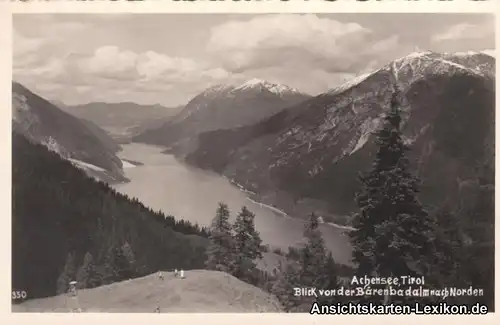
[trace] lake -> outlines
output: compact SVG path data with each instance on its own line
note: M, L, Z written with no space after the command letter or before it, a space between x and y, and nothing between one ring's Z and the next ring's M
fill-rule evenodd
M155 210L160 210L164 213L205 226L209 225L215 214L218 202L222 201L228 205L231 212L231 217L233 221L241 207L245 206L256 215L255 220L255 225L261 236L263 242L271 247L279 247L286 250L288 246L293 245L302 240L304 221L290 216L286 216L264 205L251 201L249 195L218 174L196 168L183 163L170 154L162 154L163 148L144 144L131 143L122 145L123 151L119 153L120 158L139 162L144 165L136 166L129 164L124 165L125 175L131 182L114 185L115 189L131 197L136 197L144 204ZM345 264L349 263L351 250L345 230L330 225L322 224L321 229L327 246L332 252L334 259L339 263Z

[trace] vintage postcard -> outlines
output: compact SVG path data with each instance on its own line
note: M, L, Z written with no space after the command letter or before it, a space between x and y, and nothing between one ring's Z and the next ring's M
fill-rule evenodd
M408 315L475 315L491 323L495 307L495 78L496 74L495 17L493 10L446 10L422 12L393 12L335 12L335 3L330 3L331 12L311 10L316 2L304 1L296 12L197 12L194 1L186 12L167 12L182 2L157 3L159 12L140 12L141 4L109 3L106 11L71 12L37 9L1 14L10 18L8 57L3 94L9 101L8 119L11 180L10 212L11 222L5 230L11 232L11 313L220 314L291 314L305 322L333 321L312 315ZM199 3L215 10L219 3ZM376 8L375 3L361 2L368 8Z

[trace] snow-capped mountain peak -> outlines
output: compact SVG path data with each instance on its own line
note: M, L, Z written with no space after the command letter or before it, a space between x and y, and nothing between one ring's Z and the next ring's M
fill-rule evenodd
M208 88L204 91L203 90L203 94L208 94L217 93L231 89L233 88L229 85L222 84L218 84Z
M379 71L380 70L376 70L376 71L361 74L349 80L348 80L339 86L332 89L327 93L333 94L337 94L342 92L361 83L362 82L372 75Z
M484 75L490 73L490 68L488 62L481 62L481 53L472 51L448 53L439 53L431 51L423 51L421 52L414 52L393 61L381 69L359 75L334 88L329 91L330 94L338 94L358 85L371 76L381 71L391 71L394 75L395 79L408 79L406 83L411 83L411 81L423 77L428 74L434 74L453 73L453 71L458 71Z
M478 57L481 53L469 51L467 52L443 53L428 52L420 52L412 53L402 58L396 60L388 65L397 79L404 75L410 74L412 80L423 77L428 74L447 74L459 72L464 73L468 73L478 75L487 75L491 72L488 66L488 62L484 62Z
M262 79L254 78L246 81L242 83L238 83L218 84L211 87L205 90L201 95L205 97L209 97L218 96L221 94L233 96L239 92L253 91L257 91L266 90L279 96L290 94L297 94L306 95L294 88L281 84L276 83L272 83Z
M267 83L268 85L268 82L264 80L256 78L253 78L236 87L236 89L240 89L251 88L263 85L264 87Z
M268 82L268 81L256 78L253 78L235 87L234 87L233 91L243 91L247 90L263 88L275 94L280 95L287 93L299 93L299 91L293 88L280 84Z

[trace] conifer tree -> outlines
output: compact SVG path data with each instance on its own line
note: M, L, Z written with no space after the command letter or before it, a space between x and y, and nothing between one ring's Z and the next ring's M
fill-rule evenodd
M114 262L113 249L111 248L106 251L104 256L104 260L102 264L98 269L101 284L105 285L108 284L113 283L116 279L114 264Z
M205 265L206 268L210 270L215 270L225 272L230 272L234 264L233 247L232 228L229 221L230 213L227 205L221 202L217 208L216 215L211 223L209 240L209 244L206 251L207 259Z
M137 273L136 269L137 267L137 261L136 261L134 253L131 246L128 242L125 242L122 246L122 251L123 255L127 261L129 277L135 277Z
M128 279L132 277L133 273L131 269L131 266L124 252L122 247L118 248L115 248L114 253L114 261L113 265L115 269L115 273L114 271L116 277L115 281L120 281Z
M443 287L465 287L470 284L464 272L464 264L467 254L463 240L460 220L454 217L449 206L445 205L436 211L435 216L437 226L436 231L435 245L436 253L433 260L435 267L429 279L433 285ZM445 300L449 303L464 303L464 297L449 297Z
M360 210L352 225L356 230L350 232L353 249L353 259L357 264L357 276L376 275L381 277L404 276L411 275L416 276L429 274L429 258L434 253L433 246L435 225L432 219L424 209L417 198L419 181L409 170L409 161L405 154L409 148L403 141L400 129L402 119L398 101L399 93L396 89L391 100L391 108L384 120L385 124L383 128L376 133L376 143L379 147L371 170L368 174L361 177L362 189L356 199Z
M453 217L451 210L446 205L437 211L436 216L437 227L436 236L436 257L440 266L439 271L439 275L447 277L444 279L440 279L440 283L446 283L450 286L460 287L462 281L458 275L461 264L461 258L464 252L464 248L459 220Z
M301 279L300 281L303 286L321 289L325 288L328 283L328 274L325 274L327 258L327 252L324 241L319 226L318 216L312 213L305 225L304 231L304 235L306 242L300 250L300 257L299 262L301 269Z
M101 269L101 280L102 284L108 284L130 278L130 271L129 264L121 248L122 247L112 247L106 252L104 263Z
M77 272L76 277L77 284L80 289L85 288L92 288L98 285L99 283L95 266L92 255L88 251L84 257L84 260L82 265Z
M286 311L290 311L301 304L301 297L294 294L294 288L301 288L300 277L300 267L296 261L290 260L288 259L284 265L280 265L278 272L276 274L276 281L273 283L271 291L278 299Z
M324 289L328 291L329 290L335 290L339 288L339 282L337 266L334 260L331 252L327 252L326 261L324 267L324 272L326 279ZM330 296L323 296L319 297L319 302L323 304L327 303L332 304L339 301L341 297L334 295Z
M63 294L68 292L69 288L69 283L75 279L76 275L76 270L74 254L70 253L67 256L66 262L63 271L60 275L57 281L57 294Z
M254 221L255 215L247 209L247 207L243 206L235 221L233 228L234 233L233 242L234 263L232 267L232 272L235 277L248 282L252 282L256 279L251 279L251 277L255 272L256 265L254 260L262 258L262 251L260 234L256 231Z

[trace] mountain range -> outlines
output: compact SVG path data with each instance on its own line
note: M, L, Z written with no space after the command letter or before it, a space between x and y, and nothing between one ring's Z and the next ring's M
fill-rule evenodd
M150 143L170 147L181 147L192 148L196 147L197 135L204 132L222 129L226 129L253 124L280 111L285 108L303 101L311 96L292 88L258 79L252 79L242 84L232 85L217 85L205 90L187 103L183 110L160 127L150 129L132 138L132 141Z
M81 120L63 111L47 100L39 96L17 82L12 82L12 123L14 131L23 135L32 141L42 144L62 157L71 161L77 166L83 169L90 175L109 182L117 182L126 181L122 168L122 161L115 155L121 148L106 132L90 121Z
M349 216L355 209L354 197L359 188L358 175L369 168L376 149L372 133L379 128L394 87L400 88L404 95L403 105L404 117L403 133L411 148L411 157L423 183L421 199L432 208L446 201L463 199L467 192L483 183L492 184L494 175L495 61L493 57L480 53L448 53L418 52L393 61L377 70L354 79L345 84L315 97L304 96L299 92L292 104L287 107L279 106L272 115L258 114L250 121L238 127L226 127L206 132L193 131L184 120L190 119L201 121L215 129L218 121L224 120L210 111L215 97L217 102L235 102L239 105L224 109L234 113L251 110L255 106L246 104L245 99L232 99L233 88L221 87L203 93L192 100L181 114L159 130L149 131L135 139L141 141L169 146L179 140L179 135L196 137L196 145L177 148L174 153L185 158L188 163L218 172L256 194L260 201L279 207L293 215L305 215L312 210L321 212L324 217L340 223L349 224ZM250 97L250 102L256 102L255 95Z
M182 109L184 106L172 107L166 107L159 105L142 105L131 102L110 103L100 102L94 102L78 105L67 105L60 102L53 102L61 109L81 119L89 120L107 132L116 140L120 142L128 142L128 139L151 128L159 127Z
M314 211L327 221L348 225L357 208L354 199L360 187L358 177L361 172L369 170L377 149L373 133L379 129L395 87L402 91L403 135L410 148L412 167L422 182L419 197L429 210L448 205L464 236L472 245L473 256L478 256L472 272L477 272L477 278L486 278L491 270L481 271L494 247L495 58L481 53L445 53L423 52L408 55L317 96L311 96L289 87L255 79L238 85L220 85L207 89L193 99L175 116L158 107L158 115L144 111L118 121L111 116L121 108L99 102L102 111L93 114L94 109L73 109L62 104L49 102L18 83L13 82L13 290L28 290L31 298L55 295L59 276L83 265L88 255L92 256L103 280L96 285L105 285L119 280L108 267L113 259L119 259L125 246L136 256L130 264L134 278L161 269L203 267L207 233L200 228L153 211L139 202L115 191L107 184L90 179L87 175L108 182L125 181L116 138L164 146L191 165L217 172L255 194L257 201L275 206L296 217L304 217ZM132 111L140 105L129 104ZM112 132L115 127L126 132Z

